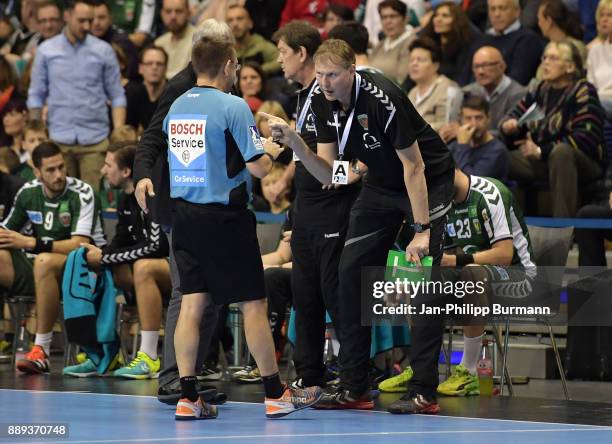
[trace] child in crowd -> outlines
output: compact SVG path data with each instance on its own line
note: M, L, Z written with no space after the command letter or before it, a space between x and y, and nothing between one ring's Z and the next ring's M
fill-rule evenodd
M35 178L31 156L34 149L41 143L48 140L48 131L44 123L40 121L29 121L25 126L23 134L23 140L22 147L24 154L23 160L15 172L19 176L28 181L34 180Z
M275 199L273 197L271 191L277 181L283 176L286 166L278 163L276 163L271 172L261 180L261 184L262 194L264 198L268 203L270 207L270 211L274 214L282 214L291 204L288 198L288 193L284 193Z

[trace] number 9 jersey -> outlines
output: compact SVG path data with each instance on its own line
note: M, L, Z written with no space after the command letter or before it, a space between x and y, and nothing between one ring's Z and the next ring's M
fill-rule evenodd
M49 198L45 195L42 183L37 179L27 183L18 191L13 208L1 226L7 229L20 232L25 230L33 235L36 239L57 241L68 239L75 235L89 237L97 247L103 247L106 243L102 228L99 198L95 194L91 186L85 182L75 178L66 177L66 186L62 194L54 198Z

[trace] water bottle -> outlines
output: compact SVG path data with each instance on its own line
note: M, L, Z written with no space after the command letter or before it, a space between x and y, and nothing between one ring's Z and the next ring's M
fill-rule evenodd
M477 364L477 373L479 381L480 391L481 396L493 396L493 368L489 345L490 341L486 340L483 340L480 358Z
M30 344L30 335L27 329L27 322L24 318L21 323L17 336L15 338L16 342L15 362L17 362L25 357L29 350Z

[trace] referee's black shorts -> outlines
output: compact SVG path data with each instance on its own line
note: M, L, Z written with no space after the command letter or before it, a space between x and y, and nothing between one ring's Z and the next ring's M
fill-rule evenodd
M265 298L265 290L263 268L256 232L256 217L250 210L192 204L178 199L173 217L172 244L180 279L180 289L183 294L202 293L210 293L215 304L220 305L261 299Z

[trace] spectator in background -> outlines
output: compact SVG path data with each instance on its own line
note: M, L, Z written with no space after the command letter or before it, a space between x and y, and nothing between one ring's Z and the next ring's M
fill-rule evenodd
M519 19L521 12L519 0L488 0L488 9L489 19L492 27L487 31L488 37L486 41L501 52L509 69L507 75L523 85L527 85L535 75L540 62L543 44L541 39L534 31L522 27Z
M132 0L128 1L110 1L113 23L120 29L128 33L129 38L136 47L141 49L154 34L154 28L156 21L157 5L158 1L148 0Z
M472 75L470 68L470 62L482 38L480 31L470 22L467 16L459 6L453 2L446 1L437 5L434 10L432 19L418 36L428 37L438 44L441 50L440 73L462 86L470 82Z
M475 52L472 62L472 69L475 81L465 86L462 91L467 95L479 95L485 98L489 103L489 128L494 135L499 134L498 126L501 119L507 115L524 96L527 89L513 79L505 75L506 67L502 54L498 49L490 46L483 46ZM446 140L452 140L456 135L457 125L441 130L442 137Z
M281 104L275 101L264 101L259 108L259 112L255 115L255 119L256 125L262 138L268 138L272 136L268 123L267 119L264 118L261 113L269 114L281 118L287 122L289 122L289 118L285 112Z
M27 181L35 180L34 167L32 160L32 154L35 148L41 143L48 140L48 132L46 127L42 121L30 121L25 126L23 133L23 142L22 146L25 159L21 161L21 164L15 173Z
M461 112L461 125L457 133L456 141L452 142L449 147L458 166L463 172L469 175L492 177L503 181L507 178L509 163L508 151L505 145L498 139L493 136L489 130L490 124L489 105L485 98L478 96L468 96L463 100Z
M155 40L155 45L163 48L168 55L167 74L167 78L170 79L187 66L191 58L191 54L192 42L195 29L189 21L189 9L188 0L163 0L163 5L161 13L162 20L167 32Z
M35 16L36 4L36 0L21 0L20 5L20 27L13 33L4 46L0 49L0 53L4 55L13 63L23 58L27 60L31 58L40 38L38 32L38 23Z
M18 157L21 163L27 159L27 153L23 153L23 133L27 119L27 108L25 103L22 98L18 98L12 100L5 106L0 114L2 125L6 138L6 146L12 150Z
M408 73L409 65L409 61L410 45L416 34L414 28L407 23L407 8L406 4L399 0L383 0L378 7L383 32L385 36L372 51L370 59L371 65L380 70L387 76L399 84L402 84Z
M568 5L566 1L560 0L542 0L538 8L537 13L538 27L544 37L551 41L559 41L569 39L582 53L584 48L575 42L584 45L584 30L577 15Z
M322 18L328 3L326 0L286 0L284 7L281 14L281 20L279 24L279 28L290 22L295 20L306 21L319 29L323 28Z
M606 41L612 26L612 20L610 10L612 9L612 5L609 0L602 0L597 2L594 17L596 21L596 35L587 46L589 50L598 45Z
M167 83L166 78L166 72L168 56L163 48L154 46L150 46L143 49L141 53L139 67L139 72L143 79L142 83L140 82L132 81L126 85L127 111L126 123L131 126L138 129L140 133L147 128L154 114L160 96Z
M409 70L409 75L416 85L408 94L409 99L422 117L436 132L450 121L458 121L462 97L461 91L456 83L443 75L439 74L440 58L440 48L430 39L425 37L417 39L410 45Z
M0 117L7 112L8 107L15 108L15 103L22 102L25 100L21 95L17 87L17 75L12 65L4 56L0 56ZM3 124L0 128L0 146L5 146L12 142L9 136L7 136Z
M275 45L270 41L265 40L262 36L252 33L253 23L246 9L238 4L233 4L227 11L226 20L232 31L236 42L235 47L239 61L243 65L248 61L252 61L257 62L268 76L279 74L281 69L278 60L278 51Z
M324 15L324 20L323 33L326 37L331 30L336 26L345 22L352 21L354 20L354 14L353 10L349 7L345 5L337 3L332 3L326 8Z
M36 20L38 25L38 31L40 35L40 39L38 43L39 44L61 33L63 25L61 10L55 1L51 0L45 0L37 3L35 11Z
M379 10L379 5L385 0L368 0L365 5L365 10L363 20L363 24L368 30L370 36L370 40L373 46L377 46L381 38L381 36L384 32L382 24L382 21ZM406 16L410 17L412 11L419 20L425 15L425 2L422 0L409 0L403 2L406 6L407 13ZM360 17L356 13L356 19L360 21Z
M271 191L274 187L277 181L283 177L284 172L287 167L277 162L269 174L261 180L261 188L263 197L268 205L268 211L274 214L280 214L285 212L291 204L288 198L287 192L279 196L274 195Z
M588 79L596 88L601 102L606 111L609 120L612 120L612 0L601 0L597 10L598 22L601 24L600 29L604 40L597 43L590 48L587 63L587 75Z
M371 65L368 55L368 50L369 34L367 28L361 24L355 21L350 22L346 22L335 27L329 33L328 38L331 38L343 40L348 43L355 53L356 61L356 70L361 71L368 70L366 71L382 73L383 72L371 66Z
M583 31L578 18L575 14L571 12L562 0L544 0L540 5L537 12L538 26L544 37L550 41L557 42L568 40L579 50L584 66L586 66L587 54L587 49L583 41Z
M246 61L242 66L238 73L238 88L240 96L244 98L253 113L257 112L265 99L265 83L266 79L264 71L258 63L250 61Z
M125 32L113 25L113 19L110 7L106 2L101 2L94 6L94 17L91 29L92 35L110 44L114 44L120 47L126 58L126 77L130 79L138 78L138 51L136 47Z
M603 136L604 111L598 99L596 89L584 77L580 53L570 42L552 42L547 45L543 58L543 79L534 86L506 118L501 121L501 131L505 136L519 140L514 143L519 149L511 152L510 177L522 184L529 184L538 179L548 179L551 190L553 217L574 217L578 208L579 192L583 184L597 180L602 175L605 146ZM528 111L533 114L532 106L539 108L541 118L533 118L524 125L519 126L518 120Z
M120 81L120 73L116 55L109 44L89 35L93 16L93 3L89 0L74 0L69 3L64 15L66 26L63 33L44 42L38 49L33 68L27 103L31 120L41 120L43 105L48 104L48 124L50 139L60 144L65 155L67 172L70 176L79 177L97 190L110 130L110 122L106 112L107 102L111 103L113 126L119 127L125 124L126 100Z
M285 4L285 0L246 0L244 5L253 21L254 26L252 32L260 35L267 40L271 40L274 33L279 27L282 11Z
M285 168L281 177L276 178L274 185L268 186L268 191L270 199L279 201L284 198L292 196L292 188L291 184L293 176L293 172L287 170L295 168L292 162L292 150L285 150L277 159L277 164L289 164L289 168ZM254 117L256 125L262 139L269 139L272 135L267 120L263 117L262 113L269 114L280 118L287 122L291 121L280 102L273 100L267 100L262 103ZM263 194L261 181L257 178L253 178L253 198L251 205L254 211L270 211L269 205Z

